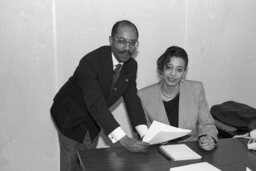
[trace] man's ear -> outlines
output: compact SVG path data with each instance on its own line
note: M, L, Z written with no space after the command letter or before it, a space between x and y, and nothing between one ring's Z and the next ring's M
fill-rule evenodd
M109 42L111 46L113 44L113 40L112 36L109 36Z

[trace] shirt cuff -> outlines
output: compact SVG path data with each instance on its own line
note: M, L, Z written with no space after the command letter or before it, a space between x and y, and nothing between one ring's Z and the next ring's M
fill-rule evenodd
M111 132L108 136L112 142L112 143L116 143L118 141L126 135L122 128L120 127L117 128Z
M147 132L148 130L148 129L147 125L138 125L135 127L141 138L142 140L143 138Z

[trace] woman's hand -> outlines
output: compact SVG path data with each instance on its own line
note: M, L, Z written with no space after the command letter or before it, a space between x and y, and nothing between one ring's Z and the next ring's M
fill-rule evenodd
M199 141L199 147L207 151L213 150L216 145L214 138L208 135L204 135L200 137L198 141Z

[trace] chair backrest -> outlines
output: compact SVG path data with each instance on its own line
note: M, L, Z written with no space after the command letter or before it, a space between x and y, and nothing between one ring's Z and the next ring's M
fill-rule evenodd
M252 107L242 103L240 103L233 101L228 101L221 104L218 104L211 107L210 111L214 119L223 123L231 126L243 131L249 131L253 129L256 129L256 109Z

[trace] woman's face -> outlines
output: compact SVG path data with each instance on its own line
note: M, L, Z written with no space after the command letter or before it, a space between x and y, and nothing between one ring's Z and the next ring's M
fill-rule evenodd
M161 76L162 82L166 85L164 86L169 86L174 87L180 84L181 81L184 77L186 72L185 67L185 63L184 59L183 59L179 57L174 57L176 56L172 57L171 56L170 60L164 68Z

